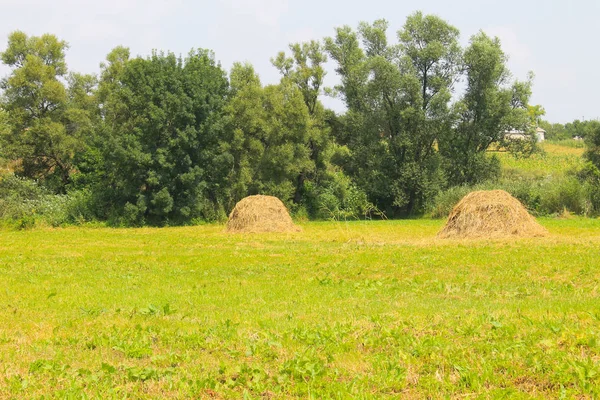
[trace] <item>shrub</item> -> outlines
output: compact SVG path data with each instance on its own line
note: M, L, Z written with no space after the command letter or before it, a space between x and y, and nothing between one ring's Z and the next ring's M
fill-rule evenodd
M584 186L575 176L567 176L562 178L553 180L544 184L541 188L539 209L542 214L548 215L561 213L565 209L576 214L585 215L589 214L590 210L586 191Z
M556 215L566 209L571 212L582 215L588 215L595 210L600 210L600 184L595 185L590 182L583 182L573 174L560 177L548 177L542 180L536 179L524 179L504 180L496 182L488 182L478 185L453 187L438 194L428 205L427 212L431 218L445 218L459 201L467 194L476 190L491 190L498 189L505 190L524 204L529 211L536 215Z
M304 188L306 196L305 204L303 205L311 218L322 219L332 219L336 220L345 219L354 219L367 218L381 213L368 201L366 193L358 188L348 176L337 170L333 170L328 172L324 178L317 185L315 182L307 181Z
M90 205L90 194L86 191L78 191L69 193L65 195L57 195L49 192L35 181L19 177L8 173L0 178L0 219L4 225L12 226L18 229L25 229L30 228L38 224L54 226L59 226L67 224L78 224L95 219L94 218Z
M454 207L462 198L475 189L475 186L455 186L439 193L430 202L427 206L427 212L431 218L446 218L450 213Z
M589 204L590 213L596 215L600 214L600 170L593 164L591 162L587 162L577 173L578 179L583 183Z

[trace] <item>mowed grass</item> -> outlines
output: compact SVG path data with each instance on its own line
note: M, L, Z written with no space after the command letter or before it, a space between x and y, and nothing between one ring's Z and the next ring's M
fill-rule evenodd
M41 229L23 232L0 231L0 398L366 398L596 398L600 397L600 220L586 219L560 220L546 219L541 221L551 232L550 238L488 241L443 241L434 238L444 221L418 220L344 223L326 222L304 224L302 234L225 235L221 226L151 229Z

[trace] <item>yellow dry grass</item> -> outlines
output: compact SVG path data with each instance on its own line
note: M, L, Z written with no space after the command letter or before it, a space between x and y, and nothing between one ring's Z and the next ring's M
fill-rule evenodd
M534 217L530 215L522 204L515 198L505 191L501 190L494 190L490 191L477 191L470 193L461 200L452 211L445 226L438 234L438 238L494 238L517 237L538 237L547 235L547 230L537 223Z
M272 196L256 195L247 197L238 202L230 214L226 227L227 232L253 233L266 232L297 232L302 230L294 224L285 205L277 198Z

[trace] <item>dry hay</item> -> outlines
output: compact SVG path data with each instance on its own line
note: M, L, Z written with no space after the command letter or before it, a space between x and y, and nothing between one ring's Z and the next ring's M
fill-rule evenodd
M264 232L297 232L302 230L294 224L284 204L276 197L260 195L253 195L245 198L238 202L230 214L226 227L227 232L249 232L253 233Z
M438 234L438 238L492 238L515 237L536 237L548 235L547 230L537 223L534 217L530 215L521 202L503 190L493 190L491 191L474 191L465 196L453 209L444 228Z

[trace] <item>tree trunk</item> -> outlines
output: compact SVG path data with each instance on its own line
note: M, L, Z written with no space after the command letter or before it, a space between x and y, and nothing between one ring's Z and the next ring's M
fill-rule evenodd
M295 204L299 204L302 199L303 183L304 185L305 178L304 173L302 173L298 176L297 181L296 188L294 196L294 202Z

